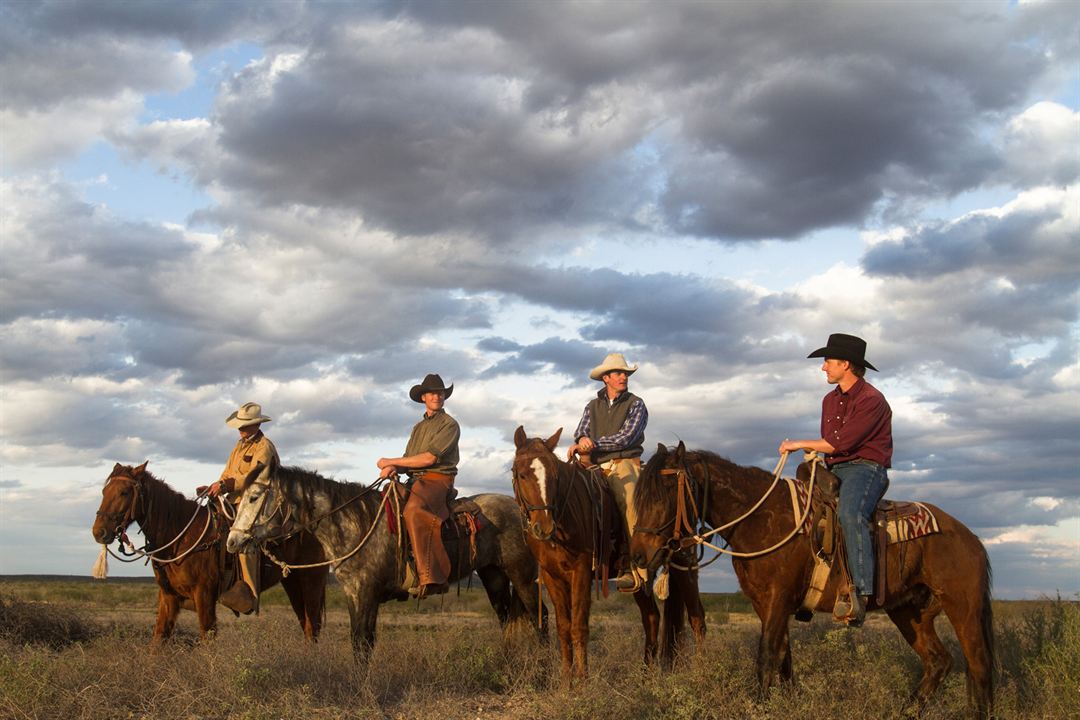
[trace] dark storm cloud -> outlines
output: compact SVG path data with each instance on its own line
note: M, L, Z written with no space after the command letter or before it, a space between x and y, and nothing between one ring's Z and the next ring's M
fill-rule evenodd
M1053 16L1047 11L950 2L931 13L911 4L718 4L561 6L558 13L526 5L400 5L400 22L391 26L345 19L319 36L320 43L285 67L268 63L237 75L217 109L224 158L217 177L265 202L355 207L369 221L404 234L429 234L453 229L502 244L531 228L588 223L635 227L648 207L661 209L665 226L684 233L723 239L793 237L824 226L862 223L882 198L932 196L975 188L1002 164L997 150L978 129L1021 107L1031 84L1048 63L1027 40Z

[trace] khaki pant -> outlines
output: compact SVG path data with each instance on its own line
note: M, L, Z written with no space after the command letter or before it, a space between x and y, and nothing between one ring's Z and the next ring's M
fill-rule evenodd
M450 560L442 541L441 524L450 517L447 502L448 493L453 488L454 476L437 473L425 473L414 479L403 513L403 519L412 544L420 585L448 583L450 568Z
M624 458L606 461L600 464L620 512L625 520L628 541L632 536L637 523L636 512L634 505L634 492L640 472L640 458ZM645 580L644 572L635 568L628 567L624 569L631 571L643 581Z

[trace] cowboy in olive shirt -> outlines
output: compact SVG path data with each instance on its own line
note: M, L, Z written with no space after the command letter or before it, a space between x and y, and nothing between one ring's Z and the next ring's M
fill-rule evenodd
M411 491L403 512L403 519L412 544L419 582L416 593L421 597L447 592L451 566L441 536L441 524L449 518L448 497L453 488L459 458L458 443L460 435L459 425L442 407L453 391L453 385L446 387L438 374L430 374L410 389L410 399L426 406L425 415L413 428L404 456L396 458L382 458L377 462L382 479L403 471L412 477Z

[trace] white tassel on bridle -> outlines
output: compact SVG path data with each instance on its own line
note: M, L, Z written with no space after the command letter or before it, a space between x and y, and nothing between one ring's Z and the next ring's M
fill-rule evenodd
M106 579L108 574L108 563L107 546L102 544L100 553L92 568L91 573L92 577L96 579Z

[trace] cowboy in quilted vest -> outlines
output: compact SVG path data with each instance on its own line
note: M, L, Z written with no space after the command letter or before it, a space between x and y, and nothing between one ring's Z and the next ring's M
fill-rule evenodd
M262 432L261 424L272 421L270 417L263 415L261 405L248 401L226 419L225 424L238 430L240 436L218 481L205 488L198 488L197 492L214 498L225 492L233 505L238 504L245 488L256 482L270 482L281 464L275 446ZM253 548L240 553L238 557L242 577L219 598L220 602L234 611L247 614L258 610L259 586L258 575L260 560L258 550Z
M838 333L830 335L826 346L811 353L808 358L822 357L827 383L838 386L825 396L822 404L821 437L817 439L795 440L787 439L780 444L779 451L813 450L824 454L826 465L841 480L838 508L849 572L853 586L834 608L834 616L852 626L862 625L868 598L873 592L874 558L870 529L871 516L889 485L887 470L891 465L893 449L890 406L880 391L864 380L865 369L878 370L865 359L866 343L859 337Z
M648 421L648 412L642 399L628 391L628 378L637 370L637 366L628 366L622 353L611 353L590 372L590 379L603 382L604 386L586 406L574 436L575 441L568 450L567 457L572 462L576 456L589 456L603 471L618 507L625 520L628 539L632 536L636 523L633 495L640 471L640 458L643 452L644 431ZM624 558L622 564L623 573L616 579L616 586L620 591L633 592L641 588L645 577Z
M428 374L421 383L412 387L409 394L412 401L425 405L425 413L413 429L402 457L378 459L377 464L382 479L403 471L411 477L411 491L403 512L403 520L413 548L419 582L416 594L421 598L447 592L450 569L450 560L442 541L441 524L449 518L448 498L454 484L459 458L458 446L460 431L457 421L443 410L445 401L453 393L454 385L446 387L438 374Z

